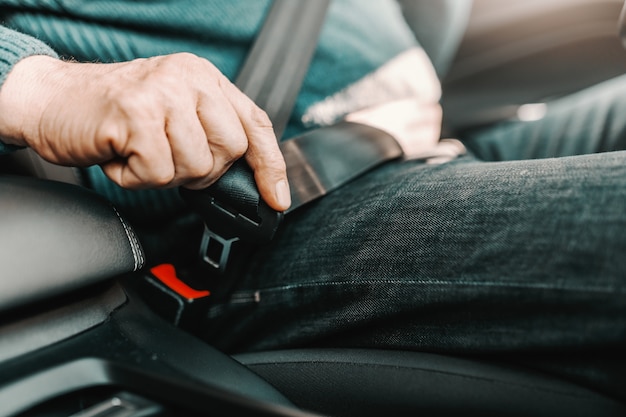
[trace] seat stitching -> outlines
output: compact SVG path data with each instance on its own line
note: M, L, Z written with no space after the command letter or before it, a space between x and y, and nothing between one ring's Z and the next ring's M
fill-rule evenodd
M132 231L118 211L113 205L112 207L123 227L132 251L134 263L134 267L133 271L139 270L144 264L144 260L140 245L136 236L134 232Z
M315 282L292 284L272 287L260 288L259 291L264 292L272 292L288 290L296 288L302 288L322 286L328 286L347 285L351 286L360 285L383 284L402 285L435 285L476 286L485 286L519 288L529 288L570 291L580 291L606 293L614 294L616 292L621 293L626 291L625 289L596 286L582 287L584 286L557 286L544 283L509 282L495 281L475 281L477 282L462 280L429 280L425 279L413 280L389 280L380 279L376 280L341 281Z

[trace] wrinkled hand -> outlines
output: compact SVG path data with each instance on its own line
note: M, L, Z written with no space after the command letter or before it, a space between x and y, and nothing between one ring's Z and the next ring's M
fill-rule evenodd
M207 60L185 53L111 64L73 63L42 56L33 56L20 61L9 74L0 92L0 135L5 143L28 146L48 161L62 165L83 166L99 164L110 179L122 187L133 189L183 186L194 189L207 187L218 179L234 161L243 156L255 172L255 178L263 199L275 210L285 210L291 203L284 162L267 115L242 93Z

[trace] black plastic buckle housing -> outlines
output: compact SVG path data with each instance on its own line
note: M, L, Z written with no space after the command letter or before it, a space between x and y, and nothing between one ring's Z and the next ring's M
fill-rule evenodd
M262 199L255 183L253 172L244 160L239 160L214 184L204 190L192 190L181 188L180 193L183 198L192 209L201 216L205 224L205 230L200 249L200 258L206 264L221 273L225 272L234 246L238 241L255 244L260 244L270 242L276 232L283 218L283 213L271 209Z

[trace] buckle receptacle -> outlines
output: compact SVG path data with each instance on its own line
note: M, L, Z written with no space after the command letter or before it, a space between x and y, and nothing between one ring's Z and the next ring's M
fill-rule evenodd
M186 202L204 221L205 229L200 248L200 260L211 268L223 274L226 270L234 248L240 242L255 244L261 244L269 242L276 232L283 218L283 213L271 209L262 199L256 185L253 172L244 161L239 160L215 183L209 187L202 190L192 190L181 188L179 192Z

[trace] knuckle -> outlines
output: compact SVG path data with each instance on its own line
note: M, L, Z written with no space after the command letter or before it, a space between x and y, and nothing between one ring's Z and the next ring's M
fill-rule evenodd
M230 153L233 157L238 158L242 156L247 152L248 148L248 141L246 135L239 135L234 137L232 141L229 143L229 147Z
M281 156L275 156L269 158L268 167L271 170L278 176L283 176L286 171L286 164L284 160Z
M251 119L258 127L266 129L273 129L273 125L269 117L266 112L257 106L253 103L251 103L251 108L250 113Z
M286 164L284 159L279 151L274 152L265 152L261 155L255 155L256 163L257 166L265 171L267 175L271 175L275 177L281 177L285 175L286 169Z
M200 58L196 55L190 52L179 52L168 56L170 57L187 62L194 62Z
M202 59L192 53L186 52L181 52L168 56L168 68L172 73L180 75L182 69L185 73L191 73L196 70L200 63Z
M122 143L124 140L122 129L122 123L116 120L106 120L97 128L96 133L96 141L103 142L116 149L118 148L118 144Z
M211 75L210 79L215 85L215 87L221 90L226 90L229 82L229 80L221 74L217 73L212 73L211 71L210 75Z
M203 158L197 163L189 169L189 173L188 174L190 178L196 179L200 179L209 177L212 172L214 167L213 160L210 158Z
M175 76L180 83L180 78L182 74L192 75L197 73L200 68L206 65L206 60L190 52L181 52L169 55L164 57L162 69L169 74Z
M192 65L200 58L192 53L186 52L180 52L171 54L158 57L158 62L157 67L163 70L174 71L179 71L182 65L183 69L184 68Z
M138 190L142 188L142 186L141 182L135 179L131 179L123 176L122 177L117 179L113 179L113 180L116 184L122 188L130 190Z
M172 169L166 168L162 168L152 173L151 177L148 182L153 186L158 187L156 188L164 187L168 185L174 181L175 177L175 171L172 166Z

